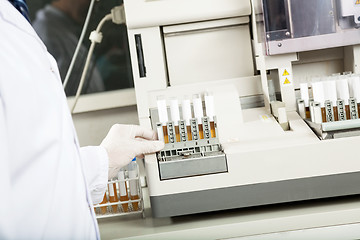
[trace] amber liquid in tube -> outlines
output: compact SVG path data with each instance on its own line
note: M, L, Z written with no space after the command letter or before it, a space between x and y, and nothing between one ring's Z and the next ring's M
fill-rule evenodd
M125 170L123 169L121 169L118 174L119 185L120 201L129 201L127 186L125 179ZM122 203L121 205L123 209L124 212L128 212L128 203Z
M116 184L114 182L113 184L109 184L109 202L112 203L120 201L118 199ZM118 212L118 208L117 205L111 205L113 213L114 213Z
M187 126L185 127L187 127L187 131L188 141L191 141L192 139L191 126L189 125Z
M333 107L334 119L335 121L339 121L338 115L338 111L337 106L335 106Z
M358 118L360 118L360 103L357 103L358 113Z
M100 207L101 214L105 214L107 212L107 208L105 205L104 207ZM107 203L107 201L106 194L104 194L104 196L103 201L99 204L103 204Z
M176 138L176 142L180 142L181 140L180 139L180 135L179 126L175 126L175 132Z
M120 197L120 201L129 201L128 193L125 181L124 183L125 187L126 195L124 193L123 197L121 194ZM128 203L123 203L122 206L124 212L128 212Z
M326 111L325 107L321 107L322 122L327 122L326 119Z
M168 134L167 126L163 126L164 141L165 144L169 143L169 139Z
M210 128L211 136L212 138L216 138L215 126L215 122L214 121L210 121Z
M345 109L346 117L347 120L351 119L350 116L350 106L349 105L345 105Z
M200 139L204 139L203 126L202 124L198 124L199 130L199 137Z
M133 209L134 211L138 211L139 207L138 206L139 202L134 202L132 203ZM134 195L133 197L132 195L130 196L131 200L136 200L140 199L138 195Z
M305 110L306 118L309 119L311 118L310 113L310 108L309 107L305 107Z
M124 212L128 212L128 203L123 203L122 206ZM127 195L123 196L120 196L120 201L129 201L129 199Z

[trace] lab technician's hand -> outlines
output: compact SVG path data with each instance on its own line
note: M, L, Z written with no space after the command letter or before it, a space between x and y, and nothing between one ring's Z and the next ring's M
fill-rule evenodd
M149 129L136 125L130 125L114 124L111 128L108 134L104 139L100 145L105 148L108 154L109 160L109 173L108 178L110 179L114 178L120 169L130 163L132 159L136 156L140 156L146 154L153 153L159 151L164 148L164 143L156 140L157 136L155 132Z

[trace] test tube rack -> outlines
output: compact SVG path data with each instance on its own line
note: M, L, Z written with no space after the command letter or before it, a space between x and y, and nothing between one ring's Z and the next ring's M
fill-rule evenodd
M159 168L160 180L166 180L170 179L194 176L218 173L227 172L228 170L226 156L219 141L217 127L215 127L215 134L216 137L210 137L209 128L206 126L208 121L208 117L203 117L202 122L204 126L204 140L197 137L191 140L187 140L186 135L179 138L183 139L179 142L171 141L165 145L164 149L157 153L157 157ZM150 116L153 128L155 130L158 123L158 113L157 109L150 109ZM195 118L192 121L193 136L196 135L197 127L197 122ZM167 124L167 128L170 134L174 123L170 121ZM217 124L215 116L214 118L215 126ZM187 135L186 128L183 128L185 133Z
M143 218L145 217L143 196L142 192L138 165L136 165L136 173L137 171L136 177L129 178L128 171L125 171L125 178L122 180L117 179L108 181L108 186L106 191L105 196L107 200L106 203L101 203L94 206L95 214L98 219L125 215L136 214L140 214ZM131 200L129 187L131 182L137 185L137 189L139 198L137 199ZM109 187L113 186L114 183L116 187L116 192L118 201L114 202L110 202L110 196ZM120 200L120 186L125 184L126 188L127 195L128 193L127 199L129 200L124 201ZM127 210L122 206L127 205ZM116 210L115 212L113 206L116 206ZM137 209L134 207L136 203Z
M308 119L305 119L305 121L308 125L317 135L321 140L325 140L332 139L347 137L358 136L360 135L360 119L356 119L339 121L333 122L317 123L313 122Z

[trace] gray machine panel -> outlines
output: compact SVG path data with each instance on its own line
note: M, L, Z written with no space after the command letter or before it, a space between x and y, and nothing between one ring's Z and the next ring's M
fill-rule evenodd
M355 172L351 173L341 174L281 181L256 184L208 190L191 192L159 196L150 196L151 205L153 217L169 217L205 212L246 207L271 204L333 197L360 194L360 172Z
M161 180L172 179L174 178L185 177L200 175L217 173L228 172L226 158L225 154L219 154L217 155L207 156L203 157L188 159L172 161L159 162L159 168L160 176Z

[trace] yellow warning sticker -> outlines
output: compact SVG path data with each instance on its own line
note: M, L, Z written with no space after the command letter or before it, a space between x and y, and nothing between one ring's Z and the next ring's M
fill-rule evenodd
M283 84L290 84L291 83L288 78L286 78Z
M360 0L356 0L355 5L359 5L360 4Z
M263 122L271 122L272 120L270 116L266 114L262 114L264 115L259 115L259 119Z
M286 76L290 75L288 71L285 69L283 75L281 76ZM357 0L359 1L360 1L360 0Z

